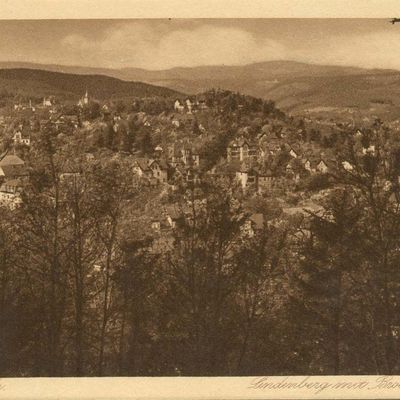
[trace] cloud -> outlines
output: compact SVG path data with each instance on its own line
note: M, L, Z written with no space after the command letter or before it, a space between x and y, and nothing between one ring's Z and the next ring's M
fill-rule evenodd
M394 31L379 31L361 34L346 34L348 35L337 34L321 38L311 45L307 46L299 46L291 50L292 58L299 61L331 65L353 66L365 68L387 68L400 69L400 32L396 30Z
M68 52L73 52L76 57L82 58L82 63L112 67L138 67L150 69L163 69L178 66L218 65L222 64L231 65L237 65L260 61L280 59L287 57L287 48L276 41L266 38L257 38L251 33L239 28L204 25L193 28L167 30L160 26L151 26L141 23L123 25L109 29L103 37L95 40L86 38L81 35L72 34L65 37L62 44Z
M392 32L375 32L354 36L349 39L344 37L339 36L330 41L330 46L331 52L327 52L324 58L327 62L345 65L355 65L370 68L396 68L400 69L400 33L397 29Z
M7 60L116 68L127 67L139 67L147 69L165 69L180 66L189 67L203 65L240 65L256 62L274 60L291 60L321 64L346 65L373 68L389 68L400 69L400 25L392 26L385 21L349 20L339 21L297 20L266 20L231 20L175 20L171 21L159 20L102 21L54 22L7 24L0 26L0 59Z

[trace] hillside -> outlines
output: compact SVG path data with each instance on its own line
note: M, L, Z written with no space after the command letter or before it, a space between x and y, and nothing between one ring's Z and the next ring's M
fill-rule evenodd
M61 79L50 79L51 75L46 75L46 79L39 79L46 84L44 88L50 92L55 89L80 94L85 86L96 96L121 95L133 92L146 95L154 91L168 95L175 93L160 87L165 87L178 92L191 94L203 92L211 88L222 88L266 99L273 99L280 108L295 114L326 112L346 115L359 111L363 114L384 115L389 118L396 117L400 114L400 72L393 70L368 69L349 67L309 64L290 61L273 61L240 66L206 66L190 68L176 68L158 71L150 71L136 68L112 69L20 63L0 63L0 67L5 68L19 67L38 68L72 74L81 74L72 79L64 75ZM143 83L131 82L122 82L121 79L127 81L138 81L157 86L157 88L147 86ZM34 73L31 71L29 80L35 80ZM32 82L28 85L38 86L38 82ZM0 79L7 73L3 70L0 75ZM119 79L118 82L103 75ZM5 83L1 82L0 89ZM90 74L90 78L84 77Z
M78 99L87 89L94 98L101 99L139 97L154 97L152 96L166 97L177 96L182 94L170 89L140 82L124 81L116 78L103 75L82 75L74 74L23 68L16 69L0 69L0 90L27 96L40 96L53 95L60 96L67 99Z

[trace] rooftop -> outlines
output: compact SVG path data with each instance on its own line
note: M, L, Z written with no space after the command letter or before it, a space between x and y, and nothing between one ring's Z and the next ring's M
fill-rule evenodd
M23 165L25 164L23 160L17 156L15 155L6 155L1 159L0 163L0 167L7 166Z

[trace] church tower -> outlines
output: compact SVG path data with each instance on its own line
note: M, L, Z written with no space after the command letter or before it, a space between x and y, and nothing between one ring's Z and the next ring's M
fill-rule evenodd
M89 104L89 99L88 92L87 88L85 94L83 101L83 102L85 105Z

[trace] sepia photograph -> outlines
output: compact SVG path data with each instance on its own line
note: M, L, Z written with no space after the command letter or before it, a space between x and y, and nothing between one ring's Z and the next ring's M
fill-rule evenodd
M274 389L267 377L400 375L400 18L400 13L386 18L150 18L1 19L0 24L0 378L123 377L264 377L249 381L254 389ZM400 381L384 378L369 389L400 389ZM290 388L312 388L318 394L326 389L306 378ZM361 381L348 389L363 389Z

